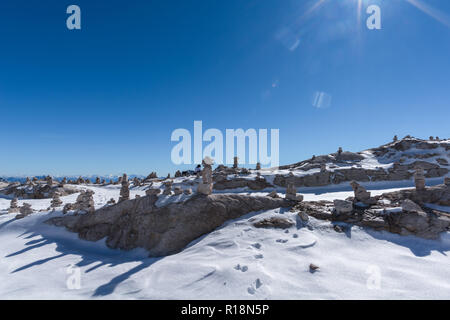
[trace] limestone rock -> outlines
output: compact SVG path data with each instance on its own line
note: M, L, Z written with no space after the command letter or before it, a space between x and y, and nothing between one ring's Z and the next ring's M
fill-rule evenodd
M19 212L18 201L17 197L16 197L11 200L9 210L8 208L8 213L15 213Z
M139 247L147 249L151 256L161 256L175 253L181 250L192 241L222 225L227 220L234 219L251 212L291 206L291 202L281 199L233 194L215 194L207 196L197 194L180 203L172 203L160 208L155 206L156 196L147 196L123 202L116 205L102 208L91 215L76 215L51 218L47 223L65 227L71 231L79 233L80 238L92 241L97 241L106 237L106 243L108 247L129 250Z
M351 201L335 199L333 202L336 214L339 215L348 215L352 213L353 209L353 204Z
M121 180L121 185L119 202L125 201L130 199L129 184L127 174L123 174L123 176Z
M252 224L257 228L275 228L286 229L292 227L295 223L291 220L286 218L280 217L270 217L272 218L267 218L256 222Z
M16 215L15 219L21 219L33 213L33 210L31 204L27 203L24 203L22 207L20 207L20 213L17 215Z
M365 202L369 201L370 197L370 192L367 192L366 189L355 181L351 181L350 184L354 192L354 196L357 201Z
M418 167L414 175L414 183L415 181L416 190L420 191L425 189L426 188L425 183L425 178L424 173L422 167Z
M51 202L51 208L53 208L60 207L63 203L60 198L60 197L59 193L54 192L53 198Z

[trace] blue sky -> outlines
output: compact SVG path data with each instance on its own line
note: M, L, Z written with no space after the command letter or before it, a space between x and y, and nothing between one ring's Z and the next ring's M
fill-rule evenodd
M202 120L204 129L275 128L280 130L280 164L289 164L316 155L334 152L340 145L346 150L357 151L389 142L394 134L402 137L408 134L424 138L433 135L449 137L450 92L450 0L362 0L361 24L357 17L358 0L325 0L314 11L309 10L319 1L283 0L239 0L217 1L170 0L158 1L6 0L0 2L0 142L0 175L77 174L146 174L154 170L163 175L190 166L173 166L170 157L172 148L176 143L170 141L171 132L179 127L193 131L193 120ZM66 8L73 3L81 7L83 29L70 31L66 27ZM372 3L381 7L382 30L367 30L365 10ZM332 99L327 108L318 108L313 105L315 92L323 92Z

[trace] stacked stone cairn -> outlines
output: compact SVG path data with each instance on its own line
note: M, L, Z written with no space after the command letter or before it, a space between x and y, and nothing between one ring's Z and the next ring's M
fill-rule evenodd
M425 185L425 177L424 173L423 168L419 167L417 167L414 175L414 179L415 183L416 191L421 191L425 190L426 186Z
M172 195L172 189L173 181L171 180L167 180L169 181L164 182L164 186L165 188L163 192L163 195L168 195L168 196Z
M294 184L292 183L288 183L287 185L285 198L289 200L297 201L299 202L303 201L303 196L301 195L297 195L297 190Z
M66 204L63 209L63 213L66 214L66 213L71 210L75 210L77 214L78 213L91 213L95 212L95 204L93 198L93 194L95 193L91 190L82 190L76 200L76 204Z
M51 203L51 208L53 208L60 207L63 203L60 198L60 194L58 192L54 192L53 197Z
M129 184L127 174L123 174L121 181L121 185L119 203L130 199Z
M371 193L367 191L364 187L355 181L351 181L350 184L354 192L354 202L359 202L370 205L375 204L376 200L375 199L371 197Z
M203 161L202 162L203 166L202 175L202 182L199 183L197 190L197 192L201 194L208 195L212 194L213 185L212 172L212 166L214 162L210 157L205 157ZM237 162L237 157L235 157L235 165Z
M239 168L238 167L238 157L235 156L234 158L233 167L235 169Z
M10 203L10 208L8 209L8 213L17 213L19 212L18 201L17 197L16 197L12 199Z

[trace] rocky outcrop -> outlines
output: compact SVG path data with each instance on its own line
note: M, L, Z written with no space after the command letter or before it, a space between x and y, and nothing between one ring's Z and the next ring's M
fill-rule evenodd
M175 203L159 208L154 205L158 196L152 195L122 202L112 206L102 208L89 215L75 215L51 218L48 223L60 226L65 226L68 230L79 233L80 238L92 241L96 241L106 237L106 242L109 247L128 250L139 247L147 249L152 256L160 256L175 253L181 250L193 240L215 229L228 220L237 218L250 212L292 206L293 202L282 199L276 199L268 197L256 197L233 194L214 194L209 196L198 194L183 202Z
M4 191L5 194L24 199L44 199L53 198L54 194L57 193L61 196L66 196L75 193L79 192L79 190L72 186L66 185L63 186L51 184L50 186L47 182L45 183L39 182L36 184L29 184L21 185L18 183L10 184Z
M254 180L242 178L236 178L228 180L226 177L222 176L224 178L216 178L213 188L216 190L224 190L240 188L245 188L247 187L252 190L264 190L262 189L273 187L270 183L268 183L264 177L257 177Z
M129 183L127 174L123 174L123 176L121 180L121 185L119 201L120 202L124 201L129 200L130 196L129 187Z
M73 210L78 214L79 213L93 213L95 210L93 196L94 192L91 190L82 190L77 198L75 203L73 204L66 204L63 209L63 213L65 214Z
M299 216L304 215L309 215L319 219L344 222L371 228L378 230L384 230L402 235L413 235L429 239L436 239L443 231L450 231L450 214L436 210L427 208L426 204L433 203L450 206L450 187L444 184L434 187L427 188L423 190L410 189L387 193L371 198L376 200L375 204L360 206L355 204L351 201L345 200L336 200L332 203L328 201L310 202L306 202L298 203L293 209L299 211Z
M289 219L282 217L272 217L264 219L254 222L253 225L257 228L273 228L286 229L292 227L295 223L295 222Z
M24 206L20 207L20 213L14 217L16 218L14 219L21 219L33 213L34 212L32 208L31 204L27 203L23 203L23 205Z

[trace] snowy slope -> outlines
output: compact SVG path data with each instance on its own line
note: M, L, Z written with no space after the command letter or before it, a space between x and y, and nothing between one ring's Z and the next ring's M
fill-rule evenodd
M60 228L43 224L44 220L62 213L39 212L20 220L14 220L13 215L3 214L9 205L9 199L0 198L0 298L73 299L103 298L110 299L336 299L420 299L450 299L450 233L443 234L439 240L425 240L414 237L406 237L354 227L343 233L336 233L331 223L312 219L303 226L294 213L279 209L250 214L227 223L217 230L196 240L180 253L162 258L148 258L144 250L123 251L108 249L102 240L96 243L78 239L77 235ZM331 186L320 188L301 189L307 200L346 198L353 193L345 187ZM252 220L276 215L287 217L297 221L297 225L287 230L273 229L257 229L252 226ZM120 186L90 187L95 192L94 199L98 208L112 198L118 199ZM394 190L409 185L375 184L373 194L381 193L389 188ZM41 200L26 200L36 209L46 209L51 199ZM77 275L80 271L81 289L69 289L67 282ZM143 188L131 189L131 197L145 194ZM317 264L321 269L314 273L309 272L309 263ZM61 198L65 203L74 202L77 194Z

